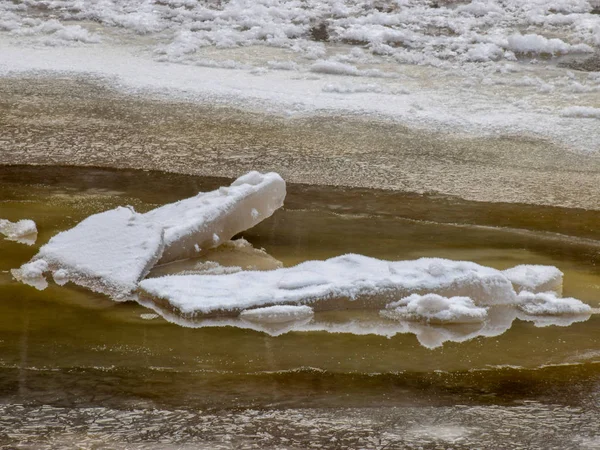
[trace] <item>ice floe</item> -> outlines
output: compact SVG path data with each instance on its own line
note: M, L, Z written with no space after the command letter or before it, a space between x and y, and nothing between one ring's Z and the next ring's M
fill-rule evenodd
M552 292L559 296L562 295L563 273L557 268L553 266L535 265L519 265L501 272L511 281L516 292L519 293L523 291L536 292Z
M42 272L52 272L55 283L62 285L69 281L120 300L128 299L140 280L157 264L199 255L204 250L219 246L234 235L255 225L270 215L283 204L286 192L284 180L276 173L261 174L257 172L250 172L236 180L229 186L161 207L144 214L137 213L130 207L123 207L90 216L74 227L58 234L42 247L30 263L12 271L14 278L40 289L48 287ZM228 249L253 260L257 267L279 267L280 263L259 250L253 249L245 240L223 245L220 254L227 253Z
M215 247L231 238L236 234L252 227L271 215L282 206L286 193L285 181L276 173L261 174L253 171L237 179L228 187L223 187L207 193L201 193L194 197L160 207L143 215L148 221L162 227L164 231L165 248L159 263L164 263L196 256L202 251Z
M223 275L170 276L143 280L140 285L142 295L168 305L183 315L236 315L243 309L281 304L310 304L316 311L343 308L382 308L393 300L415 293L434 293L447 296L468 296L478 305L516 303L516 295L510 282L500 271L469 262L427 258L411 261L390 262L355 254L349 254L322 261L308 261L290 268L261 272L241 272Z
M90 216L74 227L52 237L48 243L42 246L32 262L12 271L14 277L28 284L44 285L41 278L46 271L58 272L56 277L62 283L69 281L98 292L106 293L116 299L125 299L129 293L136 289L138 281L157 263L163 251L163 229L130 208L121 207Z
M398 301L388 304L385 309L381 311L382 316L389 318L399 318L407 320L422 321L429 323L464 323L483 322L487 317L487 308L477 307L469 297L453 297L449 298L434 294L430 294L422 295L414 294Z
M24 219L14 222L4 219L0 219L0 234L2 234L9 240L29 245L33 245L37 238L37 228L34 220Z
M582 315L591 314L592 308L579 300L572 298L558 298L554 293L548 292L531 293L533 292L521 291L518 296L518 308L529 315L553 315L557 316L564 315Z

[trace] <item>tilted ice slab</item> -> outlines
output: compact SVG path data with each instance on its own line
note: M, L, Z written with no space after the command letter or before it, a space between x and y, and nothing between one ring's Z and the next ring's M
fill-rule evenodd
M430 294L422 295L414 294L395 302L388 304L385 309L380 312L382 316L388 318L395 318L416 321L423 321L429 323L475 323L484 321L487 317L487 308L477 307L469 297L453 297L449 298L434 294Z
M237 179L228 187L222 187L216 190L160 207L149 212L144 215L147 220L164 228L165 249L159 263L164 263L196 256L202 251L215 247L231 238L236 234L252 227L271 215L282 206L286 193L286 182L276 173L263 174L253 171Z
M516 292L519 293L523 291L534 292L552 292L559 296L562 295L563 283L563 273L557 268L553 266L537 265L519 265L501 272L511 281Z
M171 276L147 279L140 282L140 290L144 304L151 301L185 316L206 315L236 315L243 309L285 304L309 304L315 311L352 308L382 308L390 302L409 295L434 293L448 297L459 296L469 297L477 305L516 304L516 295L511 283L500 271L469 262L430 258L424 258L413 261L390 262L354 254L350 254L321 261L308 261L293 267L263 272L253 271L222 275L205 275Z
M0 234L3 234L9 240L10 240L29 245L33 245L35 243L37 236L37 228L34 221L27 219L20 220L16 222L12 222L4 219L0 219Z
M32 261L12 271L15 278L39 288L46 288L43 274L49 271L53 272L54 279L59 285L70 281L95 291L105 293L118 300L123 299L136 288L139 281L156 263L161 257L164 245L163 240L163 228L147 219L144 215L137 213L130 208L118 208L90 216L71 229L58 234L42 247Z

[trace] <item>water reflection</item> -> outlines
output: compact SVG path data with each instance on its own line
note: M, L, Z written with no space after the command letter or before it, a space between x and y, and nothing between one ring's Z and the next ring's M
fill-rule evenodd
M461 324L437 324L389 318L374 311L362 310L355 310L316 312L313 317L279 323L270 323L246 320L242 318L188 318L175 314L171 310L163 308L153 302L140 301L143 305L152 309L166 320L177 325L190 328L231 327L262 332L274 337L293 332L303 333L310 332L345 333L356 335L376 335L390 338L399 334L413 334L424 348L433 349L440 347L447 342L461 343L480 337L488 338L500 336L511 328L515 319L532 322L537 327L560 326L564 327L579 322L584 322L590 319L593 314L562 316L529 316L513 306L492 306L488 308L488 317L484 322Z

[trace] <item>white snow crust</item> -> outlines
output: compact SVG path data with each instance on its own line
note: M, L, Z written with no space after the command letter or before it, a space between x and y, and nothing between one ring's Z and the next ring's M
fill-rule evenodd
M29 245L33 245L35 243L37 236L37 228L34 220L24 219L14 222L4 219L0 219L0 234L4 235L6 239Z
M557 268L553 266L535 265L520 265L503 271L503 273L511 282L516 292L519 293L523 291L527 291L536 293L541 292L552 292L558 296L562 295L563 277L563 273Z
M434 294L430 294L422 295L414 294L395 302L386 305L386 309L381 311L382 316L388 318L399 318L407 320L422 321L429 323L473 323L484 321L487 317L487 308L477 307L469 297L453 297L449 298Z
M223 187L207 193L201 193L194 197L162 206L144 214L145 219L164 229L165 248L159 263L164 263L196 256L200 252L215 247L228 240L236 234L252 227L271 215L282 206L286 193L285 181L276 173L263 174L254 171L241 176L228 187Z
M572 298L558 298L554 293L548 292L535 293L523 291L518 294L519 303L518 308L527 314L535 316L544 315L560 316L563 315L588 315L592 313L592 308L579 300Z
M163 229L130 208L120 207L115 209L90 216L72 228L56 235L46 244L42 246L32 262L24 265L19 269L13 270L13 274L17 279L26 280L40 275L40 271L54 271L57 279L63 284L68 281L87 287L95 291L105 293L116 299L123 299L137 287L137 283L158 262L163 250Z
M185 315L232 314L244 309L283 304L307 304L318 310L339 308L342 303L346 307L356 308L367 307L384 307L393 297L404 296L414 293L436 293L449 296L468 296L478 305L516 303L516 296L510 282L500 271L473 263L431 258L424 258L414 261L389 262L354 254L349 254L322 261L307 261L294 267L262 272L241 272L223 275L168 276L143 280L139 286L145 295L168 302L174 309Z

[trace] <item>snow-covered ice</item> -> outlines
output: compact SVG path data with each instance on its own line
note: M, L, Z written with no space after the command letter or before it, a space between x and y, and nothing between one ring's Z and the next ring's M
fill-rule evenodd
M520 265L503 271L503 273L511 282L516 292L518 293L525 291L536 293L543 292L552 292L559 296L562 295L563 285L563 273L557 268L553 266L535 265Z
M33 245L37 238L37 228L34 220L24 219L14 222L4 219L0 219L0 234L2 234L9 240L29 245Z
M477 307L469 297L453 297L449 298L434 294L430 294L422 295L414 294L398 301L388 304L385 309L380 312L383 317L394 319L398 318L406 320L423 321L429 323L473 323L484 321L487 317L487 308Z
M42 272L50 271L55 273L55 278L62 284L69 281L97 292L105 293L116 299L126 299L127 295L136 289L138 281L154 266L161 256L164 247L162 227L148 220L145 216L125 207L118 208L90 216L72 228L56 235L46 244L42 246L31 262L11 271L16 278L25 282L43 276Z
M145 219L164 229L165 248L159 263L164 263L196 256L201 252L217 246L230 239L236 234L252 227L271 215L282 206L286 193L285 181L276 173L263 174L253 171L238 178L228 187L222 187L216 190L160 207L144 214Z
M202 275L174 276L146 279L139 284L143 296L170 307L175 311L187 316L202 315L236 315L243 309L284 304L306 304L312 306L315 311L344 308L382 308L393 300L415 293L434 293L447 296L469 296L476 305L505 304L515 304L516 295L510 282L500 271L473 263L432 258L424 258L413 261L390 262L355 254L349 254L322 261L307 261L294 267L262 272L241 272L223 275Z
M572 298L559 298L553 293L549 292L535 293L523 291L518 294L518 308L527 314L535 316L544 315L558 316L565 315L588 315L592 313L592 308L579 300Z

